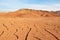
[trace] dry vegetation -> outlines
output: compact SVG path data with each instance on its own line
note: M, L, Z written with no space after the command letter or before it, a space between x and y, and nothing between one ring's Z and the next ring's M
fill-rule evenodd
M0 14L0 40L60 40L60 15L59 14L55 14L47 11L43 11L39 10L41 11L35 10L31 10L25 9L23 10L19 10L15 12L11 12L4 14ZM32 11L32 12L31 13L31 11Z

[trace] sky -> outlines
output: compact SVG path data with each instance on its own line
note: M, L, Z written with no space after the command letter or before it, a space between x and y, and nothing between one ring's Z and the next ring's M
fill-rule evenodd
M14 11L25 8L31 9L42 10L55 11L56 11L60 10L60 0L0 0L0 11L3 12L7 12Z

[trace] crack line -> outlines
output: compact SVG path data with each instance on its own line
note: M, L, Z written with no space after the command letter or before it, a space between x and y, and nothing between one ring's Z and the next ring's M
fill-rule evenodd
M33 37L39 40L41 40L41 39L37 37Z
M52 33L45 29L44 30L50 34L58 40L60 40L59 38Z
M14 34L15 35L18 40L19 38L17 34L15 34L18 30L17 28L16 31Z
M4 24L2 25L8 30L7 26Z
M2 31L2 33L0 35L1 37L3 35L4 31Z
M29 34L31 30L31 27L30 29L26 35L25 40L27 40Z

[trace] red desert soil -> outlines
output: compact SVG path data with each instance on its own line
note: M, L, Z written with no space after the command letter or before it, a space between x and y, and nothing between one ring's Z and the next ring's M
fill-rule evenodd
M25 10L19 10L15 12L11 12L3 14L0 14L0 40L60 40L60 14L55 13L54 15L54 12L42 11L32 10L32 13L30 9L30 11L27 9L23 9Z

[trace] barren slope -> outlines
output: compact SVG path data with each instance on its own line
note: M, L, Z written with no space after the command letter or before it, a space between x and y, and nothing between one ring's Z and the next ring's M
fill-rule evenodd
M0 40L60 40L60 18L58 17L48 17L34 18L18 18L20 17L12 18L8 18L0 17Z

